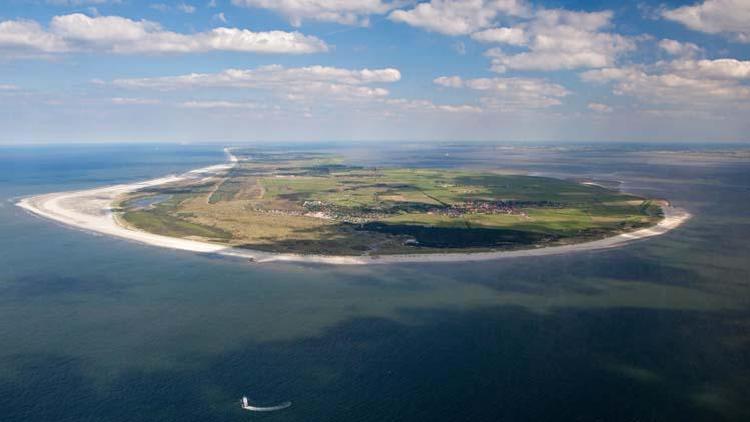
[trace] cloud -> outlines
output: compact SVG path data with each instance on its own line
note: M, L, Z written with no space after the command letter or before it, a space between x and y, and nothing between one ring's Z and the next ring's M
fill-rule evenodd
M117 97L111 98L111 103L118 105L155 105L160 103L160 100L157 99L145 98Z
M193 14L196 10L195 6L190 5L185 3L181 3L176 6L177 10L181 11L181 12L189 14Z
M526 50L508 52L498 46L485 52L491 60L491 70L502 74L508 70L548 70L612 67L622 54L636 49L636 39L609 32L613 15L612 11L581 12L558 9L533 8L525 2L518 0L469 0L465 1L449 0L433 0L427 3L421 3L410 10L395 10L388 17L393 21L402 22L431 31L449 35L469 35L473 40L483 43L493 43L521 47ZM508 26L496 26L499 20L515 22Z
M112 84L118 87L136 89L147 89L164 91L207 88L227 88L270 91L288 100L297 101L308 101L323 96L330 98L344 100L381 98L390 94L386 89L372 85L393 83L400 80L402 74L396 69L391 68L379 69L363 69L357 70L320 66L288 68L278 65L271 65L250 69L230 69L217 73L190 74L177 76L164 77L114 80Z
M588 103L587 108L592 111L599 113L609 113L613 112L613 108L610 106L605 104L599 103Z
M459 88L463 87L463 81L461 77L457 76L443 76L436 78L433 82L438 85L445 87L454 88Z
M750 43L750 5L747 0L707 0L702 3L689 6L684 6L673 9L664 10L661 15L666 19L678 22L693 30L711 34L725 34L737 41L745 43Z
M215 101L190 101L179 103L178 106L182 108L195 109L256 109L263 108L261 105L255 102L233 101L226 101L219 100Z
M717 60L679 60L671 62L661 62L653 66L632 66L620 68L609 68L585 71L581 75L582 80L592 83L612 84L614 95L628 95L650 104L662 104L688 110L734 108L747 108L750 97L750 87L744 81L750 79L750 63L731 59L719 59Z
M15 52L20 56L24 56L41 53L56 53L68 51L70 48L65 40L57 34L49 33L36 22L28 20L12 20L0 22L0 51L6 55Z
M149 5L149 8L162 12L167 12L170 8L167 4L161 3L154 3Z
M693 57L700 54L703 50L695 44L689 42L685 43L670 39L662 39L658 44L660 48L669 54L674 56L689 57Z
M399 5L401 3L393 3L382 0L231 0L234 5L245 7L269 9L286 17L294 27L300 27L304 20L313 20L327 22L334 22L347 25L369 26L369 15L386 13Z
M448 113L481 113L483 110L479 107L473 105L461 104L436 104L431 101L427 100L395 99L389 99L384 102L390 106L399 108L400 110L407 111L429 112L434 111Z
M0 92L4 92L15 91L19 90L19 87L13 84L0 84Z
M61 53L73 51L97 51L124 54L147 53L196 53L212 51L227 51L261 53L305 54L328 51L328 47L321 39L296 32L275 31L255 32L246 29L228 28L216 28L209 31L192 34L185 34L168 31L155 22L143 20L138 21L116 16L91 17L77 13L53 17L47 30L34 21L17 20L0 22L0 52L21 57L32 56L41 53Z
M561 104L561 99L571 93L564 87L541 79L529 78L489 78L463 79L458 76L444 76L434 79L434 83L444 87L469 89L481 93L480 102L487 108L507 111L545 108Z
M750 61L742 61L735 59L723 58L725 59L705 60L679 60L669 63L669 69L674 72L689 78L728 80L735 80L750 79Z
M212 17L212 21L215 22L220 22L226 24L228 21L224 13L222 12L215 14Z
M608 11L598 12L578 12L556 9L537 11L533 19L513 28L497 28L475 33L472 37L483 42L497 42L526 47L528 51L508 54L500 48L494 48L487 51L486 55L492 59L492 70L501 74L509 69L516 70L552 70L586 68L597 68L613 66L620 55L626 52L634 50L636 46L633 39L602 30L611 25L612 12Z
M75 7L93 5L118 4L121 4L123 0L46 0L47 4L59 6L70 6Z
M522 46L527 45L528 41L524 28L520 27L503 27L499 28L494 28L488 29L471 34L471 38L477 41L487 43L501 43L518 46Z
M516 0L432 0L426 3L420 3L410 10L394 10L389 16L390 20L403 23L430 31L448 35L466 35L495 24L496 19L502 16L526 16L530 10L525 1Z

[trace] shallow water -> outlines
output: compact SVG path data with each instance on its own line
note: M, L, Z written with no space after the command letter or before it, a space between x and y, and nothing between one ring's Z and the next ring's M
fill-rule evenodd
M256 419L287 421L378 421L395 420L468 421L575 420L579 421L750 420L750 242L750 163L738 160L655 159L637 145L570 151L438 146L433 148L406 146L365 153L363 148L346 148L341 152L363 163L500 167L562 177L615 181L631 192L669 199L695 215L687 224L669 234L615 250L464 264L408 264L361 267L339 267L290 264L255 264L156 248L73 230L29 215L8 201L19 196L148 179L220 162L225 158L218 146L131 145L0 148L0 421L226 421ZM245 394L259 407L292 400L293 407L266 414L250 414L238 405Z

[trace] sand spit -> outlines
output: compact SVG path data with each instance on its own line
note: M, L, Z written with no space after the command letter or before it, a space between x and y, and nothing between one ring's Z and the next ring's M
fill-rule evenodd
M398 263L456 262L491 260L518 257L542 256L614 248L634 241L664 234L681 225L691 217L687 211L664 204L665 218L655 226L590 242L522 250L489 252L368 256L339 256L284 254L229 247L219 244L171 237L149 233L121 225L112 211L112 204L119 196L147 187L188 180L199 181L223 177L239 160L225 148L229 163L198 169L179 175L172 175L147 181L86 190L45 194L21 199L16 205L36 215L84 230L118 237L154 246L247 259L258 263L278 261L352 265Z

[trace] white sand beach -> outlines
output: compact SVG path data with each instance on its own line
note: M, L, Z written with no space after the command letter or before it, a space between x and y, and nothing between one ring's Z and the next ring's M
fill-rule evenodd
M143 188L181 181L192 180L198 181L223 177L239 160L225 148L230 163L201 168L179 175L172 175L147 181L78 191L51 193L21 199L16 205L36 215L87 231L114 236L154 246L203 253L208 253L247 259L258 263L277 261L351 265L397 263L457 262L551 255L606 249L622 246L635 241L661 235L680 226L692 216L687 211L664 204L663 209L666 217L655 226L590 242L522 250L489 252L367 256L337 256L281 254L230 247L212 243L152 234L121 225L112 211L113 202L121 195Z

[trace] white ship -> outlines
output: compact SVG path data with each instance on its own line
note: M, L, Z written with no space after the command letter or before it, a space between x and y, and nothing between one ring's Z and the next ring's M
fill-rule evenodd
M287 408L291 406L291 402L288 401L275 406L266 407L262 407L254 406L250 405L248 400L246 396L243 396L241 400L241 407L246 410L253 411L262 412L266 412L279 410Z

